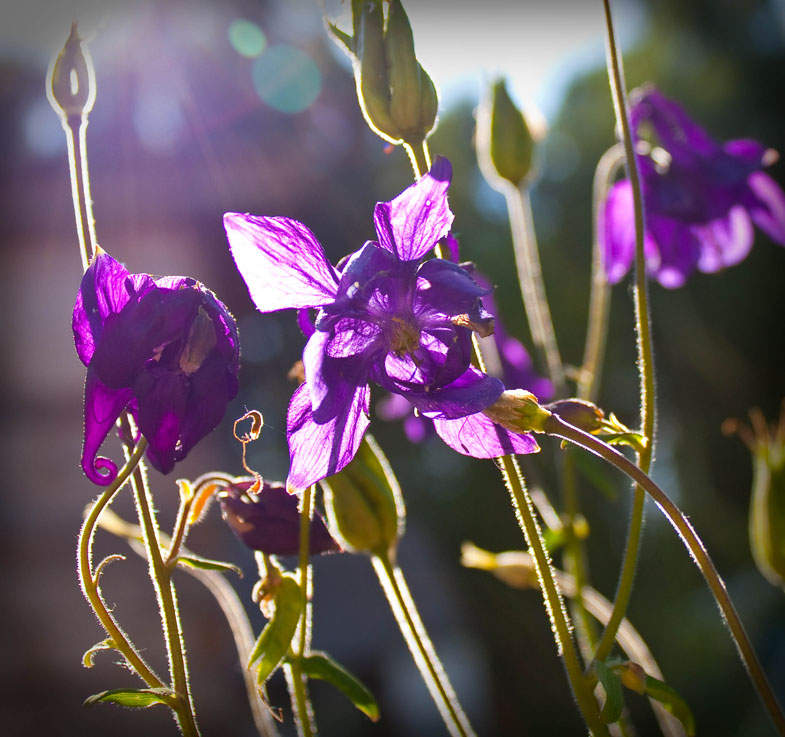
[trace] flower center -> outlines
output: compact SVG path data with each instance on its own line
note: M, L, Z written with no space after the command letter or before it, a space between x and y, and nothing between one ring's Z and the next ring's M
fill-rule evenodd
M412 354L420 345L420 331L417 325L411 322L395 316L392 316L390 324L391 328L390 335L390 349L396 356L401 357L407 354Z

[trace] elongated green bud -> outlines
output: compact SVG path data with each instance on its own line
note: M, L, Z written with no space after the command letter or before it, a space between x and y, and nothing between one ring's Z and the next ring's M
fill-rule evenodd
M485 178L495 187L504 186L504 182L508 182L517 187L532 176L535 141L524 116L511 99L507 91L505 79L499 79L492 84L478 112L477 127L477 149L480 166Z
M329 527L346 548L353 551L386 556L393 553L398 539L403 532L405 513L399 486L384 454L371 436L366 435L353 461L340 472L320 482L324 491L325 505Z
M353 30L352 37L331 24L330 29L337 40L352 56L359 103L366 121L375 133L390 143L417 145L422 143L435 125L438 107L438 98L434 84L416 58L412 30L400 0L389 0L387 18L384 17L382 0L352 0Z
M94 70L91 58L78 35L75 22L64 47L50 66L47 81L47 93L50 103L55 110L66 119L76 116L79 117L88 114L94 105L96 90Z

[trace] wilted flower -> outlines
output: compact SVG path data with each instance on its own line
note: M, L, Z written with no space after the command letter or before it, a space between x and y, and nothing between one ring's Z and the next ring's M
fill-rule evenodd
M108 458L96 457L100 446L124 409L132 412L142 435L148 440L147 458L155 468L165 474L222 420L227 404L238 392L239 344L235 320L213 293L191 278L176 276L154 279L146 274L132 274L105 252L99 249L83 277L73 315L73 330L77 353L87 368L85 391L85 428L82 468L92 482L106 486L117 476L117 466Z
M754 236L753 222L776 242L785 246L785 195L779 185L761 170L778 159L777 153L750 139L739 139L720 144L713 140L704 129L691 120L680 106L651 87L645 87L631 94L630 119L636 137L651 131L655 144L645 155L639 151L637 156L646 216L645 250L647 271L667 288L681 287L693 271L715 272L744 260L752 245ZM605 267L609 282L616 283L627 273L634 258L635 238L632 192L629 180L622 180L611 188L598 223L598 236L604 248Z
M353 458L368 423L370 379L389 391L403 396L422 413L441 423L461 420L460 426L448 425L446 432L452 439L469 422L468 434L496 433L493 424L485 419L476 428L469 417L491 405L503 392L503 383L470 366L472 330L487 335L492 329L492 318L483 310L480 297L486 293L460 265L441 259L422 260L447 233L454 218L446 202L451 170L448 160L437 158L430 172L392 201L376 204L374 215L378 241L368 242L350 257L340 273L329 263L320 244L306 227L295 220L228 213L224 220L232 253L258 310L265 312L288 308L320 308L303 354L306 382L293 395L288 414L288 434L291 462L289 482L300 489L337 472ZM508 442L530 450L537 447L532 438L521 437Z
M300 540L300 515L297 496L288 492L283 484L260 482L252 478L238 478L218 494L224 519L242 542L251 549L274 555L295 555L299 552ZM314 512L310 525L309 546L311 555L341 551L340 546L332 537L318 512Z

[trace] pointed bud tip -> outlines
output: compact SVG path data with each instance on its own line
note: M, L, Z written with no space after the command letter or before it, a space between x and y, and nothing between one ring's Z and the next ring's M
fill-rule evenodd
M55 111L67 118L74 116L84 116L92 109L95 99L95 80L93 64L90 55L78 34L76 21L74 22L64 47L51 63L47 79L47 94L51 104Z

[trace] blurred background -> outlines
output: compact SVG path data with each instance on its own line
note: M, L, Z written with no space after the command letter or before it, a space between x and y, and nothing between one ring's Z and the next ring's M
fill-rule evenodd
M89 694L136 682L100 652L92 671L82 668L81 655L103 636L77 586L74 551L83 508L98 493L79 471L83 369L73 349L69 320L81 276L63 133L44 93L48 59L61 48L75 17L95 59L98 93L87 135L99 243L133 272L192 275L213 289L238 318L243 354L240 392L223 423L169 478L152 473L162 527L171 528L178 499L174 479L216 470L241 474L241 449L231 436L231 422L248 407L263 411L266 429L249 451L249 463L270 480L286 477L285 409L293 387L285 377L304 345L292 314L256 314L228 253L220 217L227 210L293 217L309 225L334 262L373 236L373 203L392 198L411 181L404 152L387 150L360 118L348 61L326 36L318 3L293 1L54 3L39 1L0 6L0 297L7 341L2 363L1 630L0 719L11 735L170 735L176 730L163 708L131 713L109 706L81 708ZM496 300L507 330L531 345L521 311L504 201L478 174L473 146L474 112L485 81L499 71L510 75L512 93L520 103L539 106L548 126L532 201L548 294L563 357L571 365L581 362L588 299L591 231L591 180L596 162L615 139L604 57L601 3L509 3L420 0L409 7L419 57L443 92L440 124L430 148L453 161L452 205L463 258L474 260L496 285ZM690 516L724 577L776 692L785 701L785 594L767 583L753 565L746 534L752 464L740 439L721 435L720 424L757 406L774 420L785 392L782 358L785 353L785 252L759 233L746 261L718 275L696 275L678 292L651 285L660 415L654 476ZM537 592L512 590L488 574L459 567L460 544L468 539L495 552L524 546L495 466L456 455L434 438L412 447L399 424L374 420L372 428L401 480L409 515L399 557L423 616L473 724L481 735L583 734ZM614 4L631 87L650 80L677 100L718 139L752 137L785 152L785 4L780 0L623 1ZM673 531L650 507L629 617L647 641L670 684L689 702L701 735L773 735L703 580ZM411 662L366 558L341 555L315 561L314 647L327 651L367 683L379 699L383 720L373 725L322 682L311 688L323 735L426 735L443 733L441 722ZM204 734L254 734L230 635L217 607L200 584L184 575L178 581L198 715ZM626 531L630 494L626 481L588 461L599 483L582 485L592 582L612 598ZM104 575L104 590L120 621L152 661L164 671L153 598L142 562L131 554ZM632 426L638 421L632 299L623 283L614 289L609 352L600 403ZM258 633L264 620L250 603L254 563L213 510L188 543L198 553L237 562L247 573L235 582ZM524 471L549 480L557 445L545 439L540 459L524 458ZM657 734L648 704L631 693L627 699L640 735ZM95 558L126 550L123 543L99 532ZM269 688L273 705L287 705L280 675ZM115 507L130 519L129 493ZM782 184L785 168L780 162L769 172Z

